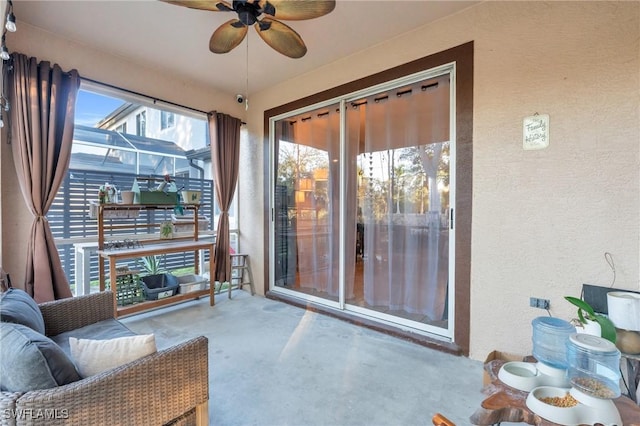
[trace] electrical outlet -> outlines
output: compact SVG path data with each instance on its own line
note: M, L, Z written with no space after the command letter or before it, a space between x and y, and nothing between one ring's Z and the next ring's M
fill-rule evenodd
M548 310L550 306L550 302L549 299L545 299L530 297L530 307L534 307Z

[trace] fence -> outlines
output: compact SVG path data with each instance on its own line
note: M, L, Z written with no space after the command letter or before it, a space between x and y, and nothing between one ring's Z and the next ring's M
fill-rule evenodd
M78 246L97 246L97 219L89 219L89 203L97 200L99 187L107 181L121 190L130 190L136 177L134 174L70 169L47 215L58 249L64 270L73 288L76 281L76 250ZM209 220L208 230L213 230L214 216L218 209L214 209L213 180L175 177L177 188L193 191L201 191L202 195L199 214L207 216ZM163 266L166 270L171 270L191 265L195 262L193 253L178 253L165 256ZM146 223L159 223L167 219L165 210L149 210L136 219L121 219ZM94 250L84 250L90 257L85 260L91 280L98 280L98 257ZM135 238L135 230L131 230L131 239ZM145 176L159 179L163 176ZM130 265L135 266L135 259Z

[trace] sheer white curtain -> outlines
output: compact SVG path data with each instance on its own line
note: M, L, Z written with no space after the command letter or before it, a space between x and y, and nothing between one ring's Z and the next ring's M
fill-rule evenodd
M365 264L364 271L364 297L367 304L378 310L388 311L401 310L413 314L426 315L432 320L442 319L446 303L448 264L448 229L440 217L444 213L438 183L443 178L438 174L443 172L443 149L449 145L449 86L448 75L403 88L371 96L355 103L359 111L350 113L363 118L358 139L364 142L360 157L365 185L359 204L363 207Z
M297 263L300 288L322 296L328 295L335 300L339 297L339 265L340 243L339 237L340 187L340 148L339 129L340 117L338 105L298 117L293 125L293 137L303 158L298 180L296 205L297 211L296 232ZM355 246L355 223L348 225L354 235L347 238L347 245ZM352 292L352 284L347 289L347 298ZM352 276L353 264L349 268ZM349 204L355 206L355 199Z
M448 281L448 264L446 260L448 256L448 229L442 229L443 223L441 219L442 213L440 192L438 188L437 176L442 154L443 143L419 146L419 151L422 168L427 177L427 185L429 197L427 216L427 267L425 271L426 284L428 291L428 296L426 300L426 309L422 311L434 319L442 318L445 306Z

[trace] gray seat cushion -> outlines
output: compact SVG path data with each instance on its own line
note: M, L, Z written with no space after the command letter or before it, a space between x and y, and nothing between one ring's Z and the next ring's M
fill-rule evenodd
M4 322L20 324L28 327L41 334L45 334L45 327L42 314L37 304L32 297L23 290L11 288L5 292L0 294L0 321Z
M49 338L24 325L6 322L0 322L0 388L5 391L16 392L25 392L33 390L52 388L74 382L81 379L74 364L65 352Z
M52 337L53 341L58 344L61 349L69 356L71 356L69 342L69 337L74 337L80 339L107 340L116 338L137 335L116 319L108 319L84 327L66 332Z

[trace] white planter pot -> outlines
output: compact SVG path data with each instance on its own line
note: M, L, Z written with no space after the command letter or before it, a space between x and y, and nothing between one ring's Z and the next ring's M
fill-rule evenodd
M576 327L576 331L579 333L583 333L596 336L601 337L601 329L600 324L599 324L595 321L593 321L586 319L586 323L582 324L582 327Z
M624 292L609 292L607 295L607 301L609 317L615 326L615 328L632 331L640 331L640 293Z

